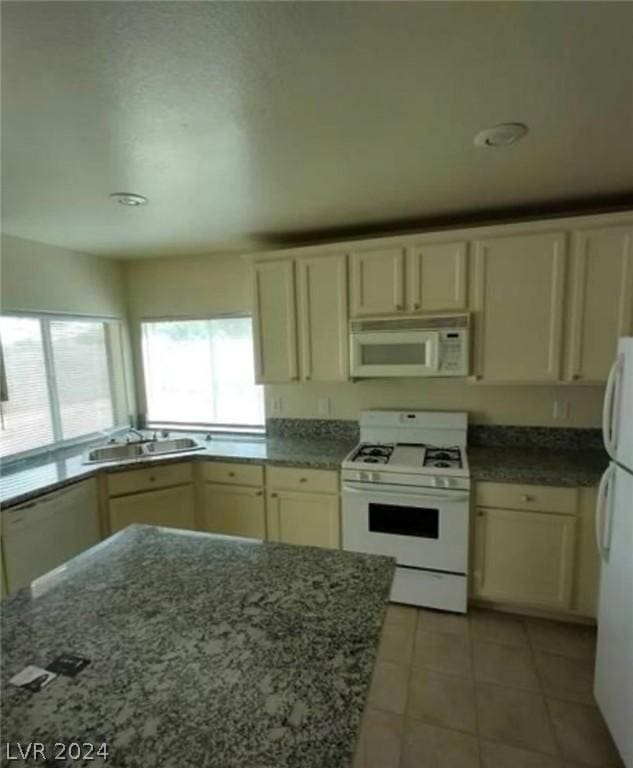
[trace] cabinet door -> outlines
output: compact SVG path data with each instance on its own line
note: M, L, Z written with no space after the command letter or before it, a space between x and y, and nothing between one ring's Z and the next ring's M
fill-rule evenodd
M390 249L374 250L350 254L351 279L351 311L353 316L363 316L398 312L404 310L404 248L391 248Z
M598 383L606 381L611 363L615 355L618 337L633 333L633 226L622 226L575 232L571 274L571 306L569 320L567 365L566 377L571 380Z
M474 296L476 357L477 375L482 381L497 383L539 383L559 380L561 376L561 345L566 257L564 233L546 233L496 238L475 242L474 276L475 282Z
M3 511L3 542L8 590L14 591L65 562L98 542L100 538L96 481L92 479L59 491L47 494L37 500Z
M570 608L575 550L575 534L576 520L574 516L500 509L486 509L478 508L476 517L473 593L476 597L502 602L565 609Z
M255 369L257 383L276 383L298 380L296 324L296 305L294 279L294 264L290 259L253 264L253 281Z
M266 539L265 501L263 489L226 485L205 483L203 491L202 530L228 535L262 539Z
M409 253L407 279L409 309L414 311L459 310L465 309L467 304L466 294L467 246L465 242L426 243L412 248Z
M346 260L344 253L302 259L298 262L300 305L301 371L303 380L327 381L346 380L348 375L347 275Z
M578 526L576 538L576 566L575 570L572 608L574 612L586 617L596 617L600 578L600 559L596 545L595 522L597 495L597 488L587 487L579 489L579 503Z
M304 493L280 490L268 492L267 507L268 539L293 544L336 548L340 547L340 523L339 500L338 495Z
M194 495L193 486L189 485L160 490L135 494L111 499L109 505L111 531L114 532L134 523L189 529L195 529L194 516Z

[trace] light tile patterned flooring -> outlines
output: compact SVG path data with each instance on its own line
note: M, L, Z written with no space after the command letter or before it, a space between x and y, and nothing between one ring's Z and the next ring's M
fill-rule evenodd
M353 768L582 768L620 768L622 764L592 696L595 630L588 627L472 609L466 617L393 604L389 608Z

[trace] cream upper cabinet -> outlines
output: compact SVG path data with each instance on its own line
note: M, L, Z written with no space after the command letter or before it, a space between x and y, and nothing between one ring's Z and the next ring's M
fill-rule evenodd
M478 508L476 513L473 579L473 595L478 598L505 603L566 610L570 608L574 570L576 517L569 515L545 513L506 509L490 509Z
M201 528L205 531L228 535L262 539L266 539L265 502L263 489L243 486L204 483L202 498Z
M347 263L345 253L300 258L297 262L299 294L299 323L301 378L307 381L332 381L348 379L348 322L347 299Z
M109 504L110 526L112 533L134 523L190 529L195 529L195 509L194 490L192 485L185 485L153 491L137 493L110 499Z
M339 496L320 493L308 493L283 490L274 490L268 492L267 505L268 538L273 541L278 541L291 544L336 548L340 547L340 525Z
M476 376L484 382L499 383L545 383L559 380L561 375L562 339L566 258L566 241L564 233L554 232L491 238L474 242L474 282L473 299L475 314L475 354Z
M404 310L404 247L392 247L383 249L354 252L350 254L351 302L351 313L353 317L396 313Z
M570 282L570 305L565 376L568 380L592 383L605 381L615 354L618 337L633 333L633 225L578 231L574 232Z
M252 269L254 309L254 337L256 382L261 383L276 383L298 380L297 340L296 335L296 305L294 275L294 263L291 259L254 263Z
M467 243L463 241L456 242L431 242L415 246L408 250L407 269L408 309L413 311L464 310L467 305Z

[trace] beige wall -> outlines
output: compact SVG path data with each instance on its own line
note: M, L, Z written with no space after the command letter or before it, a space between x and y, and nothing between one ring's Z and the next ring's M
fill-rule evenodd
M124 264L130 315L133 322L142 318L179 316L190 317L250 311L251 304L248 265L240 258L236 255L189 258L133 260Z
M1 244L0 278L1 282L0 304L3 310L41 311L124 317L126 313L122 265L117 261L76 252L3 234Z
M471 423L512 425L594 427L600 426L603 387L559 386L487 386L456 381L415 379L392 380L371 380L353 383L326 384L308 383L266 386L266 407L268 416L277 415L273 410L273 399L282 398L282 416L321 418L318 407L320 398L330 398L332 412L329 418L356 419L361 409L378 407L459 410L468 410ZM568 402L568 418L553 419L553 403L557 400Z

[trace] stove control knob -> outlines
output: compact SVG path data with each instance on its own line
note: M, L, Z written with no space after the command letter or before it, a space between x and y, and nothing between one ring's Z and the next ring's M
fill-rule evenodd
M371 481L374 482L378 482L380 481L380 477L379 473L375 472L372 472L370 476Z
M434 477L434 485L439 488L446 487L446 481L445 479L440 477L436 477L435 479Z
M446 483L446 487L455 487L457 484L456 480L453 478L447 478L445 482Z
M369 481L370 477L369 473L365 472L359 472L359 480L362 481Z

